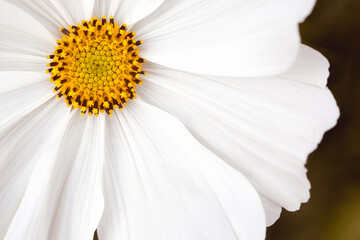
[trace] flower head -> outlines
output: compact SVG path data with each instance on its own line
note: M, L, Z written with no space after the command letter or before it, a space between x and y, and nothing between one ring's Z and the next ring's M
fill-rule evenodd
M335 125L339 112L332 94L326 87L328 61L313 49L300 44L298 24L311 12L314 0L225 1L199 0L62 0L44 1L3 0L0 5L0 160L0 239L91 239L96 228L101 239L265 239L265 227L276 221L282 208L293 211L309 198L309 185L304 165L308 154L316 148L324 132Z
M133 38L135 33L126 31L126 25L119 26L114 21L112 15L108 23L105 16L101 19L93 18L88 21L84 21L76 26L70 25L69 29L61 28L63 35L62 40L58 42L58 46L52 55L47 56L53 60L49 63L47 72L52 74L51 80L55 85L54 92L59 91L57 97L64 97L66 104L75 108L80 108L83 116L87 111L90 116L94 113L96 116L105 111L110 117L114 109L118 108L122 109L129 99L135 99L136 94L135 89L137 84L141 84L140 74L146 74L141 69L145 59L138 56L139 51L138 47L143 41L137 41Z

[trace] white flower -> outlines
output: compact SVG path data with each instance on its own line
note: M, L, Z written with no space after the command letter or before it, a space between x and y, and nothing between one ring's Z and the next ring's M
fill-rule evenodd
M100 240L115 239L149 240L206 239L265 239L265 225L271 225L279 216L282 206L292 212L309 199L309 186L304 165L308 154L314 150L325 132L336 124L339 112L332 94L326 87L328 72L328 62L322 55L308 47L300 44L298 25L311 11L315 0L229 0L225 1L205 0L32 0L2 0L0 6L0 239L12 240L17 239L91 239L97 228ZM100 113L98 117L81 115L73 97L69 107L51 91L55 85L48 80L56 74L45 74L49 60L45 57L52 53L65 32L58 29L80 24L85 20L106 15L108 20L112 15L118 24L126 23L137 39L144 39L139 55L148 61L142 67L148 74L142 77L144 84L136 88L138 99L128 102L123 111L115 109L111 115ZM92 112L90 104L85 102L84 111ZM78 79L77 75L71 73L67 78ZM125 50L123 60L123 65L128 56Z

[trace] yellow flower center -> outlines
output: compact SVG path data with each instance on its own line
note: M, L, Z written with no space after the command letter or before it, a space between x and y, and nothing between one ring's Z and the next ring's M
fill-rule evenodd
M139 52L139 45L143 42L134 40L135 33L126 30L126 25L119 26L114 21L112 16L108 22L104 16L102 19L92 18L91 21L84 21L76 26L70 26L68 30L64 28L60 29L63 34L62 40L57 41L58 45L53 54L47 57L53 60L48 64L49 68L46 73L51 73L51 80L55 85L54 91L58 91L57 98L64 97L65 101L69 107L80 108L83 116L87 111L90 116L94 113L97 117L100 112L106 112L110 117L114 109L118 108L122 109L130 99L135 99L136 95L135 91L137 84L141 84L140 75L147 73L142 70L142 65L146 60L138 56Z

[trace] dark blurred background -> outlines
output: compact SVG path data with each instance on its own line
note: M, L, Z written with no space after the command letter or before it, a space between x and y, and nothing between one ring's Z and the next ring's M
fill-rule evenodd
M310 155L307 166L309 178L312 186L310 199L308 203L302 205L301 209L293 214L283 210L281 217L272 227L268 228L267 235L267 240L360 240L360 0L319 0L312 14L301 26L302 42L316 49L328 58L331 65L328 86L334 94L340 108L341 114L339 121L336 127L325 134L324 138L318 149Z

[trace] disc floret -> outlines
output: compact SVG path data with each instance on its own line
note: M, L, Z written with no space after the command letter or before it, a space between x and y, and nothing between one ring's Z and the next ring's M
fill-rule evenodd
M146 73L142 70L142 66L146 59L139 57L139 46L143 42L134 40L135 33L131 31L127 31L125 23L120 26L115 23L112 16L108 22L104 16L102 19L93 18L89 21L84 21L76 26L69 26L69 29L61 28L63 35L62 39L56 42L59 44L53 54L48 56L51 61L48 65L50 68L46 71L51 74L51 80L55 85L54 91L58 92L57 97L63 97L67 105L76 108L80 108L82 115L86 114L98 116L99 113L105 112L111 116L114 109L118 108L122 109L130 99L136 99L136 86L142 84L141 75Z

